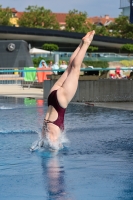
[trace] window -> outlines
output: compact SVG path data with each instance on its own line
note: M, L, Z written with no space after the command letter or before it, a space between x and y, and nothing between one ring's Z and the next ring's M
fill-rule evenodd
M16 17L16 13L12 13L12 18Z

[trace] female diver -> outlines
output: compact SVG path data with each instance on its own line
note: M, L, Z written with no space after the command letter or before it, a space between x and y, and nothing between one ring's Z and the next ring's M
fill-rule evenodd
M37 146L42 147L44 146L44 142L47 138L50 146L54 148L55 144L58 143L58 140L61 135L61 134L64 129L64 115L67 107L70 101L71 101L75 94L78 86L78 80L79 78L81 65L87 50L93 39L95 33L94 29L93 31L89 32L82 38L81 42L72 55L69 61L68 67L65 71L53 86L50 91L49 93L48 100L48 109L46 113L46 115L44 119L42 131L40 138L40 142L38 142ZM31 151L35 149L31 147Z

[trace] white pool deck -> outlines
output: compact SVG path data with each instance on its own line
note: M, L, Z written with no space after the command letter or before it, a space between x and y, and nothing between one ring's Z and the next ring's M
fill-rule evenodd
M15 97L22 98L26 97L30 97L39 99L43 99L43 89L41 88L32 88L28 87L30 88L26 87L24 88L20 85L11 84L9 85L1 84L0 87L0 96Z

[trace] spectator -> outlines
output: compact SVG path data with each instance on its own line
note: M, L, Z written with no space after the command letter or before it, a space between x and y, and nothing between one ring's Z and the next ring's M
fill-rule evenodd
M57 71L59 68L57 61L53 66L52 64L52 69L54 74L58 74L58 71ZM54 71L55 68L56 71Z
M120 66L116 67L115 74L116 79L121 79L122 78L121 73L120 67L118 67Z
M60 66L61 69L66 69L67 68L67 64L66 61L62 61L62 64Z
M53 66L53 62L51 61L50 60L48 67L52 67Z
M46 62L44 61L46 60L41 60L39 64L39 68L43 68L43 67L47 68L48 66Z

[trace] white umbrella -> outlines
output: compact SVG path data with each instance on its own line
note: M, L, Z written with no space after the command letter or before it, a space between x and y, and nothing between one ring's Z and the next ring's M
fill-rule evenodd
M29 53L32 54L50 54L52 52L49 51L36 48L31 48L33 49L30 49Z

